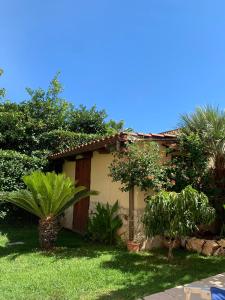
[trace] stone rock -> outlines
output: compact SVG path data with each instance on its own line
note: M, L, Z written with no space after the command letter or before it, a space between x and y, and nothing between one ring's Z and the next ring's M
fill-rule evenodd
M150 250L158 248L162 248L163 246L163 238L160 236L154 236L156 237L149 238L144 241L142 245L141 250Z
M181 245L181 240L180 239L176 239L174 245L174 249L179 248ZM169 240L165 238L164 237L163 244L163 245L165 248L169 248Z
M181 238L180 242L181 240L181 246L182 248L186 248L186 244L188 240L188 237L183 237L185 238Z
M215 251L219 248L220 248L220 247L216 241L214 240L206 240L203 246L202 253L203 254L207 256L209 256L213 255Z
M194 238L190 238L187 240L186 247L187 250L194 251L200 253L202 252L203 244L204 246L205 241L204 239L200 239L193 237Z
M225 248L225 239L222 239L216 242L222 247Z
M225 256L225 248L221 247L220 247L216 250L215 251L213 254L215 256Z

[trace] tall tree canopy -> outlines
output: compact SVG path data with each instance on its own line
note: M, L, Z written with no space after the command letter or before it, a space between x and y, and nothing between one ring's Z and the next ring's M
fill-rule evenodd
M34 151L47 149L53 151L51 146L54 141L49 138L43 144L43 135L53 136L58 141L63 140L62 136L71 137L75 134L84 134L84 142L90 140L86 135L92 134L91 139L95 138L95 136L113 134L123 129L123 121L117 122L112 120L106 121L107 115L105 110L97 110L96 105L89 109L82 105L76 107L62 98L63 87L59 80L57 73L51 81L47 90L41 88L35 89L27 88L28 99L19 103L12 102L4 100L0 101L0 148L6 150L8 149L30 154ZM56 150L70 147L70 141L72 146L82 142L82 136L79 136L79 139L75 137L71 139L66 138L67 143L60 145ZM47 141L49 141L49 145L46 145ZM56 136L58 132L59 137Z
M123 126L123 121L118 122L111 120L107 122L107 115L105 110L99 110L94 106L88 109L83 105L76 107L62 97L63 87L59 80L59 73L57 73L51 81L47 90L41 88L35 89L27 88L27 99L19 103L7 100L5 96L5 89L0 87L0 163L2 171L0 175L0 191L8 190L6 191L16 190L23 185L22 176L36 169L48 171L49 167L47 156L49 152L57 152L89 141L101 136L112 134L122 130ZM4 73L0 68L0 76Z

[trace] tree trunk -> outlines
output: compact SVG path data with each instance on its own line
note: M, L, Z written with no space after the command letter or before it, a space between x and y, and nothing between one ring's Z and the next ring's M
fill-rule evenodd
M169 244L168 255L168 259L169 261L173 259L173 257L174 257L172 252L175 244L175 238L174 240L170 239Z
M54 217L47 217L47 218L39 220L39 239L40 245L43 250L50 250L54 247L57 237L60 228L59 224L58 219Z
M129 239L131 242L134 238L134 187L132 187L129 192Z

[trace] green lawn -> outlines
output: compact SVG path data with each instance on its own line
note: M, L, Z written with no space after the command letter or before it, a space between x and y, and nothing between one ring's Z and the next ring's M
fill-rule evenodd
M175 253L176 257L172 263L168 263L163 252L132 254L128 253L124 250L119 250L112 247L107 247L91 244L84 241L72 232L64 231L61 232L58 243L62 247L57 249L54 253L46 254L38 250L37 235L36 228L16 228L1 226L0 231L0 299L36 299L102 299L136 299L142 296L158 292L176 285L189 282L225 271L225 258L207 258L181 251ZM5 245L7 241L24 241L26 245L8 246Z

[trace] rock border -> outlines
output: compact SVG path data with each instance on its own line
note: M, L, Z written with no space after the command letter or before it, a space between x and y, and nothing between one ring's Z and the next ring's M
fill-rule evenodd
M181 239L181 243L182 247L189 251L197 252L198 253L207 256L225 256L225 241L224 239L218 240L212 240L202 239L194 237L186 237L188 238Z
M175 248L183 248L189 251L196 252L202 255L207 256L225 256L225 239L215 240L210 240L193 237L186 237L175 241ZM168 248L168 240L160 236L155 236L157 237L150 238L145 240L142 245L141 249L142 251L146 251L151 250L157 248Z

